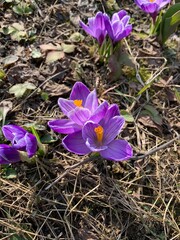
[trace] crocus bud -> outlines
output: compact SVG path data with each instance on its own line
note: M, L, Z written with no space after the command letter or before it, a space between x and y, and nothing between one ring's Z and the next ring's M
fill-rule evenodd
M21 160L20 157L20 155L17 149L11 146L4 144L0 144L0 164L9 164L17 162Z
M27 154L29 158L33 156L36 153L37 149L37 141L35 136L27 131L21 127L16 125L5 125L2 127L2 131L4 135L7 140L11 141L12 146L18 150L27 152Z

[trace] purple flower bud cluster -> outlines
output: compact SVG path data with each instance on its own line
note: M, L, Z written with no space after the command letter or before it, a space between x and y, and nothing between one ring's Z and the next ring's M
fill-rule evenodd
M101 46L103 42L107 35L109 36L113 43L119 42L121 40L126 37L131 33L132 29L132 25L130 23L129 25L130 16L128 16L126 11L122 10L117 13L114 13L111 19L110 18L106 13L98 12L95 17L92 17L88 19L88 25L84 24L84 22L80 21L80 25L84 30L85 32L89 34L96 39Z
M83 155L88 154L92 152L99 152L102 157L109 160L120 161L126 160L132 157L133 152L131 147L129 143L125 140L116 140L116 138L121 131L124 124L124 118L120 114L118 106L114 104L109 105L105 100L102 104L98 104L98 100L95 89L91 92L84 84L80 82L76 82L72 89L69 100L61 98L59 98L58 103L60 108L67 118L65 119L53 120L48 122L49 127L56 132L68 135L63 138L62 143L67 150L76 154Z
M35 136L27 131L21 127L16 125L10 125L12 124L8 125L4 125L2 128L2 131L5 138L11 142L11 146L4 144L0 144L0 164L8 164L17 162L21 160L20 153L19 151L23 151L26 152L28 157L31 158L36 153L37 149L37 141Z

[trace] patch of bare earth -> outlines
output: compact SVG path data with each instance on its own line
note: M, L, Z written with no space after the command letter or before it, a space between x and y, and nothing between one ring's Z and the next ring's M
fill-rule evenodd
M9 35L0 34L0 68L5 71L6 76L0 84L0 102L7 101L12 102L12 107L5 118L7 122L21 125L34 122L45 127L39 130L40 137L50 133L59 139L56 142L49 144L47 156L38 159L35 163L27 163L23 162L15 164L11 167L17 172L15 178L8 179L4 169L0 169L0 240L7 240L134 240L180 240L180 204L179 179L180 147L178 131L180 115L179 104L175 89L179 89L178 56L177 49L170 47L163 50L154 39L142 39L135 33L145 31L149 23L144 23L142 19L147 19L145 15L140 18L139 11L131 1L118 1L112 8L119 6L127 10L137 21L138 27L124 45L127 50L136 60L136 69L124 67L121 78L115 81L110 78L109 69L98 63L96 54L91 54L89 47L93 45L93 40L79 29L78 23L80 18L85 20L99 10L107 9L106 1L95 1L91 0L77 1L36 1L36 6L33 14L26 16L19 16L12 11L11 4L7 3L1 4L0 23L7 26L15 22L23 22L26 29L36 28L36 39L32 41L13 41ZM51 132L47 125L47 121L63 117L57 104L57 98L62 97L68 98L71 88L76 81L83 81L90 89L97 88L98 95L101 102L105 99L112 103L117 103L119 107L133 115L134 121L128 122L120 136L130 142L134 150L134 158L126 162L117 163L105 160L98 157L91 161L86 161L87 156L81 157L67 152L61 145L62 136ZM45 56L39 59L32 58L31 52L43 44L59 44L63 43L71 44L70 37L73 33L80 31L85 37L84 41L75 43L75 51L70 54L65 54L63 58L50 64L45 63ZM26 82L32 83L36 86L35 90L22 98L18 99L8 92L13 85ZM4 67L3 60L10 55L18 56L18 60L11 64ZM144 81L148 81L151 85L148 89L138 96L137 94L144 86ZM75 168L70 167L83 161L87 162ZM48 93L48 99L42 98L42 92ZM0 138L2 144L5 139Z

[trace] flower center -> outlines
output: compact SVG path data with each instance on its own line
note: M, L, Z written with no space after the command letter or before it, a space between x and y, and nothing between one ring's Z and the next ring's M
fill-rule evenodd
M152 3L156 0L148 0Z
M99 127L94 128L94 132L96 133L97 139L99 143L102 143L103 136L104 132L104 130L102 126L97 126Z
M82 100L75 100L73 101L75 105L75 106L79 107L83 107L82 104Z

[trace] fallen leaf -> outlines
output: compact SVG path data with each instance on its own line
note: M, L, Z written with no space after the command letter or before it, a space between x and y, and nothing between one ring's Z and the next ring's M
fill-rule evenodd
M153 122L150 116L142 116L138 118L139 123L140 122L145 126L155 128L159 130L161 133L161 128L156 124Z
M50 63L58 60L63 58L64 56L64 52L60 51L51 51L47 53L46 59L46 63Z
M75 45L71 44L65 44L63 43L61 44L63 52L67 53L71 53L74 52L75 48Z
M16 98L20 98L25 94L27 90L32 90L36 89L36 86L34 84L27 82L26 82L22 84L20 83L21 84L17 84L13 86L9 89L9 93L12 94L14 94Z
M55 45L51 43L47 44L43 44L39 46L42 51L44 52L49 51L53 51L54 49L54 51L58 50L62 50L62 47L58 44Z
M8 101L3 100L5 101L0 102L0 121L2 121L2 125L4 125L7 113L12 109L12 102Z
M81 33L77 32L76 32L72 34L69 39L73 42L77 42L75 43L79 42L82 42L85 38Z
M49 96L60 96L66 94L70 92L71 88L68 87L64 84L59 84L53 81L49 81L43 86L43 90L49 94Z
M18 23L13 23L11 26L15 29L19 31L24 31L25 29L23 22L16 22Z
M2 62L4 65L6 67L16 62L17 60L18 62L19 57L15 55L10 55L6 57L2 60Z

